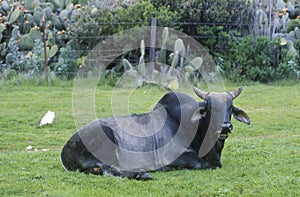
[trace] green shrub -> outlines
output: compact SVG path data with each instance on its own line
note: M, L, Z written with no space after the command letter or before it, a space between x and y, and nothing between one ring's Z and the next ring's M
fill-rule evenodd
M258 81L264 81L268 79L268 73L273 73L268 66L270 64L270 60L269 55L264 53L264 52L269 50L270 48L267 38L261 38L256 41L253 37L246 37L239 43L235 42L232 47L232 51L229 55L228 60L225 64L225 72L227 76L230 80L237 81L237 82L245 80Z
M225 0L205 1L201 0L187 1L178 1L168 0L164 1L156 0L152 0L152 2L156 7L163 6L169 6L171 11L178 11L180 15L178 22L182 31L187 34L194 37L202 44L213 53L226 51L228 44L229 32L238 32L241 34L248 33L248 26L244 24L249 24L249 5L247 0Z
M294 42L294 46L297 51L300 51L300 39L298 39Z
M288 24L287 32L289 32L294 31L297 26L300 30L300 19L292 19L294 20L290 20Z
M214 26L202 25L197 27L198 36L201 38L200 41L203 46L210 51L211 54L214 54L221 53L228 50L228 42L229 42L231 38L229 34L224 31L224 26L217 26L219 25Z
M106 37L127 29L142 26L150 26L152 17L156 17L158 22L157 26L170 26L173 22L178 20L178 15L176 11L170 11L168 7L164 6L158 8L154 7L150 0L142 0L138 1L132 5L123 4L119 4L115 6L104 6L99 9L95 8L90 8L86 9L80 16L78 20L70 27L70 31L73 38L74 42L78 43L78 49L82 50L85 55L89 50L93 49L96 45Z
M285 76L285 78L293 78L300 79L300 73L299 66L293 60L289 60L289 61L282 63L280 63L277 69L278 80L280 77L281 76Z
M264 83L280 79L289 78L299 78L299 66L297 63L297 57L294 56L286 49L279 44L279 38L271 41L267 37L263 36L256 38L250 36L242 39L240 43L236 42L232 43L232 49L230 53L225 57L224 69L226 77L231 80L236 82L247 81L258 81Z
M300 67L298 63L297 62L297 57L296 57L289 53L288 49L281 49L281 55L282 59L281 59L277 68L276 69L276 79L283 79L281 78L290 79L300 79ZM299 63L299 60L298 61Z
M9 52L6 57L6 63L10 69L14 70L18 73L22 73L30 77L41 74L41 73L44 69L44 64L42 56L43 54L43 49L42 44L40 40L35 40L34 45L32 52L26 53L27 52L22 52L20 51L15 39L11 38L9 44L8 43Z
M78 58L76 51L74 50L69 46L65 48L64 47L60 49L60 53L59 55L58 62L51 65L52 69L54 70L56 75L61 78L68 79L72 79L76 76L78 69L79 65L77 62L77 56Z

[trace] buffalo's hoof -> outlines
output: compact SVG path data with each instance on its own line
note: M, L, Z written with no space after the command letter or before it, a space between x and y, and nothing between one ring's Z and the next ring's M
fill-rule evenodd
M201 167L201 169L209 169L210 168L209 163L205 162L204 162Z
M145 173L143 174L138 174L136 177L137 180L144 180L144 181L153 179L153 178L149 173Z

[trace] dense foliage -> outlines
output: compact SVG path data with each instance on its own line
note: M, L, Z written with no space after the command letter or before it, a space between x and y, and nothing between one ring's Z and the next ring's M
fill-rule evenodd
M189 35L194 37L202 44L212 52L218 52L226 50L226 46L230 41L231 35L230 37L229 32L240 35L248 33L248 26L250 14L248 10L249 6L247 0L228 0L206 1L199 0L191 1L184 1L184 3L181 1L174 1L170 0L166 1L152 0L153 4L157 6L170 6L170 9L174 11L179 10L181 16L177 24L179 24L183 32Z
M0 77L4 79L21 72L27 76L39 75L44 72L46 63L50 64L51 71L57 76L65 78L72 79L83 62L84 58L95 45L109 36L127 29L143 26L149 26L152 17L156 17L158 26L166 26L183 32L191 36L200 42L216 60L219 69L229 80L240 81L247 80L265 82L285 78L299 78L300 59L299 55L300 39L300 18L296 16L300 11L300 3L280 0L274 2L271 8L274 14L270 14L269 1L227 0L206 1L198 0L172 1L145 0L131 1L121 0L117 1L95 0L69 0L65 1L49 0L36 0L18 1L14 2L3 0L0 9L1 14L0 19ZM140 52L135 51L125 55L120 58L134 59L139 58ZM145 58L149 60L148 53L147 48ZM45 39L42 38L44 29L46 33ZM43 43L47 46L44 52ZM134 66L139 61L134 61ZM48 55L46 60L44 54Z
M167 6L155 7L151 4L149 0L138 1L132 5L117 5L113 7L109 6L104 6L97 10L93 12L89 9L85 9L79 18L70 28L70 33L77 44L78 49L82 50L83 54L94 48L97 44L108 36L112 35L126 29L143 26L149 26L152 17L156 17L158 22L157 25L160 26L173 26L174 21L177 21L179 15L178 15L176 11L170 11Z
M241 42L234 42L231 47L232 49L229 54L225 58L224 69L228 79L239 82L247 80L248 81L254 81L267 82L282 79L283 77L294 78L299 78L300 76L298 62L299 60L290 54L289 55L287 46L281 46L280 40L278 39L271 41L266 37L262 36L256 39L252 36L248 36L241 40Z

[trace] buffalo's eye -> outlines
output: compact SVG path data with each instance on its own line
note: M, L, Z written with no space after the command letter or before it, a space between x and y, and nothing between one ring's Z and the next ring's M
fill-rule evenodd
M200 113L203 114L207 111L207 107L205 105L205 107L206 108L200 109Z

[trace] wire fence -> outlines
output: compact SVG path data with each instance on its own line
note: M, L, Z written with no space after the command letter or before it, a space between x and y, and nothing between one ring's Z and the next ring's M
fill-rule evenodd
M75 36L71 33L67 31L66 31L62 34L64 34L64 39L69 41L72 40L81 41L85 40L89 42L94 41L99 41L99 43L104 40L109 39L113 37L113 35L108 35L86 36ZM176 27L183 27L181 26L190 27L195 27L193 28L200 26L217 26L236 27L237 25L237 24L225 23L221 23L201 22L203 23L197 22L180 22L174 21L171 26ZM224 39L224 37L217 35L212 34L208 35L199 35L195 34L197 35L186 35L196 40L200 40L213 39L213 40ZM123 21L119 21L119 22L108 23L100 22L98 24L99 28L106 25L115 26L115 27L123 25L134 26L142 25L142 24L130 22ZM86 54L93 51L93 49L73 49L76 53L81 54ZM248 28L250 24L249 22L246 23L242 23L237 26L242 27L234 30L244 29L242 30L244 30ZM225 53L230 51L227 46L216 50L215 52ZM5 35L5 34L1 36L3 40L11 38L11 35ZM114 49L107 49L108 52L114 52ZM60 30L55 29L55 26L53 32L57 32ZM236 40L236 38L232 38L232 34L230 34L232 39ZM54 34L54 38L58 36ZM74 57L75 60L79 57ZM151 25L149 22L149 26ZM230 40L227 41L230 42Z
M228 43L232 41L237 41L242 38L245 33L242 32L248 32L249 34L249 29L251 25L250 21L246 21L243 23L235 24L228 22L229 23L219 22L201 22L175 21L170 25L180 30L180 27L195 28L203 26L215 27L218 26L224 27L228 27L229 31L227 32L229 36L226 37L219 35L203 33L204 34L199 33L195 33L195 31L193 35L187 35L187 37L190 37L198 41L205 47L207 46L200 41L206 41L207 39L211 39L215 41L223 39L224 43ZM72 40L80 42L84 40L88 42L100 42L104 40L109 39L113 37L113 35L101 35L101 33L98 35L94 35L86 36L88 35L80 36L74 36L70 31L63 31L64 40L68 41ZM116 27L126 25L129 27L133 27L138 26L143 24L136 23L123 21L114 22L110 23L100 22L96 25L100 28L108 25L112 27ZM225 44L223 46L221 45L216 49L212 52L224 53L228 53L232 50ZM93 51L93 49L80 49L72 49L78 54L87 54ZM57 37L56 33L61 31L53 27L54 38ZM3 35L1 39L6 39L12 37L9 35ZM114 52L114 49L107 49L107 52ZM75 60L79 58L79 56L69 58ZM230 29L238 33L238 35L232 33ZM57 61L57 58L51 61ZM149 26L151 25L149 21ZM161 39L160 37L156 39ZM96 45L97 43L93 43ZM72 26L72 24L69 25ZM94 25L96 24L91 24Z

